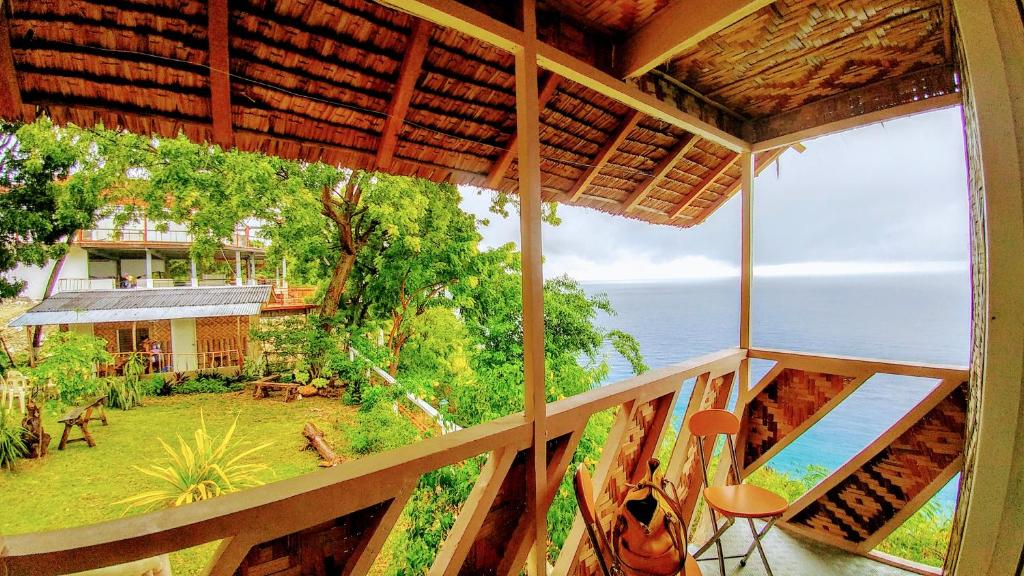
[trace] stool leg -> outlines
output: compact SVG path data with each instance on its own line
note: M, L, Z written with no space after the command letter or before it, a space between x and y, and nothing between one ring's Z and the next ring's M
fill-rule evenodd
M716 547L718 558L718 562L721 576L725 576L724 555L723 547L721 541L721 536L718 532L718 527L717 516L714 510L709 505L708 508L712 522L716 535L714 542Z
M73 425L65 423L65 428L60 441L58 448L58 450L64 450L67 443L70 432Z
M748 522L754 539L753 545L756 546L765 568L767 576L773 576L773 574L762 546L761 539L773 525L775 518L772 519L761 533L758 532L754 524L753 520L748 518ZM748 550L748 556L750 553Z

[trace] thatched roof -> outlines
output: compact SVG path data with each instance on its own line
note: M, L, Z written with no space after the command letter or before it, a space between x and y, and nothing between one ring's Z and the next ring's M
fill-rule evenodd
M124 127L135 132L178 135L280 156L484 186L514 194L517 185L514 57L456 29L427 24L400 11L362 0L130 0L14 0L3 5L7 17L0 41L8 40L19 110L3 110L5 117L48 114L57 122ZM758 119L888 77L948 62L948 23L939 0L864 0L820 2L781 0L706 39L636 83L643 90L677 106L729 134L755 134ZM541 78L542 187L545 198L664 224L688 226L701 222L737 190L740 172L734 150L631 108L586 86L544 72ZM541 38L590 64L610 70L615 66L615 43L662 16L668 0L542 1ZM498 20L513 18L502 3L473 3ZM772 150L757 156L762 168L779 155ZM225 14L208 12L208 6L224 6Z

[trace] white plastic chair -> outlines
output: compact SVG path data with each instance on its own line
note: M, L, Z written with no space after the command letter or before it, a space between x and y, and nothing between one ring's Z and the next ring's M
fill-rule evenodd
M18 398L20 410L23 415L26 411L26 398L28 387L27 378L16 370L9 370L5 378L0 379L0 405L6 404L8 410L13 409L15 397Z

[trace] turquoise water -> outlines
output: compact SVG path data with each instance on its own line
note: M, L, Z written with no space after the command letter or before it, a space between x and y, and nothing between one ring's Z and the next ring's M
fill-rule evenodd
M888 275L808 278L755 278L752 306L753 344L761 347L912 362L967 365L969 351L970 285L965 274ZM738 344L738 280L645 284L585 284L588 293L607 293L617 314L599 318L601 326L623 330L636 336L649 366L661 367ZM833 471L862 449L928 393L937 381L911 377L875 376L769 463L772 467L789 472L802 472L808 464L819 464ZM625 361L609 351L610 383L630 376L630 370ZM952 509L957 495L956 477L935 498L942 506ZM770 368L771 362L758 361L751 364L755 382ZM680 424L686 403L680 400L675 411L676 423ZM684 394L689 395L693 383L683 383Z

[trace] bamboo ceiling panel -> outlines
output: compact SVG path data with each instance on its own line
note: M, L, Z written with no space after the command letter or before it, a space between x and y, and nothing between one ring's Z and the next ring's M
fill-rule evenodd
M564 14L592 29L621 37L635 31L649 21L660 10L669 4L669 0L597 0L593 1L581 0L542 0L539 4L553 9L559 13Z
M672 75L708 97L740 113L757 118L789 110L816 100L949 61L949 20L944 13L942 0L780 0L703 41L677 56L669 65Z
M127 3L114 0L12 0L8 18L15 76L27 115L46 113L59 123L120 127L137 132L229 143L241 149L285 157L476 185L492 181L501 192L517 193L514 57L455 30L432 25L421 26L409 15L363 0L230 0L225 30L211 32L207 0L137 0ZM726 170L712 183L702 181L729 157L726 149L701 140L650 185L644 184L671 150L691 135L655 118L635 114L624 105L570 80L556 79L540 113L543 197L656 223L683 226L694 225L704 210L721 200L739 175L737 166ZM584 11L613 31L629 30L661 8L664 0L604 3ZM221 70L211 70L210 46L227 33L227 98L214 107L212 78L223 83ZM422 62L408 63L418 25L421 31ZM400 112L394 112L403 73L410 88ZM571 18L573 2L547 5ZM215 117L230 130L219 141L213 129ZM384 143L389 122L393 124L394 148ZM388 161L381 161L381 147L392 151ZM511 150L512 162L498 163ZM546 71L538 83L547 84Z

